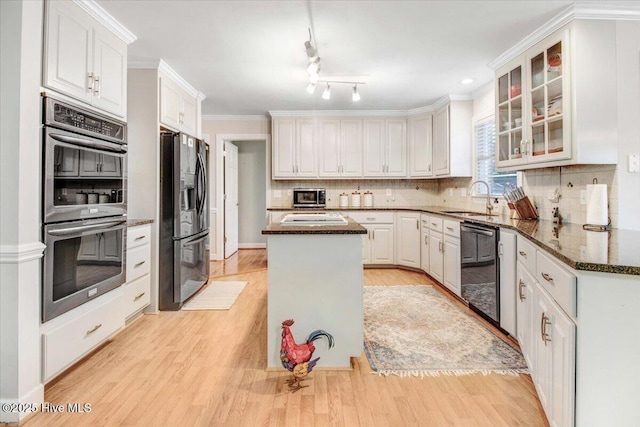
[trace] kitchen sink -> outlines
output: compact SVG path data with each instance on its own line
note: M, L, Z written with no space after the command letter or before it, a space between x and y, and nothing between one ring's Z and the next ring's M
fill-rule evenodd
M280 222L281 225L311 226L322 225L347 225L348 221L343 216L338 213L301 213L299 214L295 213L286 215Z
M486 214L478 212L466 211L456 210L458 211L443 211L443 213L454 214L464 216L479 216L486 215Z

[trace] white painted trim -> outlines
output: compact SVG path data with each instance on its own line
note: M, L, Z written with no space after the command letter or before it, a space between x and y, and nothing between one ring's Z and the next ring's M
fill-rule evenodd
M41 258L43 256L46 246L40 242L33 242L17 245L0 245L0 264L17 264Z
M268 121L271 119L265 115L201 115L203 121Z
M266 243L239 243L238 246L239 249L266 249Z
M473 100L477 99L486 94L490 92L493 92L495 88L495 84L494 80L491 80L484 85L478 88L471 92L471 96Z
M207 97L196 89L164 61L165 60L159 59L158 70L164 73L183 89L188 92L191 97L197 98L201 101Z
M298 110L294 111L267 111L272 118L281 117L402 117L407 115L407 110Z
M146 59L142 60L138 59L133 60L128 60L127 67L133 69L158 69L161 59Z
M407 110L407 116L414 116L423 114L432 113L434 110L433 105L428 105L426 106L413 109Z
M103 8L93 0L73 0L75 4L76 4L99 22L106 27L122 40L129 45L130 44L137 40L137 36L136 36L119 22Z
M596 3L578 3L574 5L574 19L581 19L614 20L640 20L640 5L618 4L614 3L610 4Z

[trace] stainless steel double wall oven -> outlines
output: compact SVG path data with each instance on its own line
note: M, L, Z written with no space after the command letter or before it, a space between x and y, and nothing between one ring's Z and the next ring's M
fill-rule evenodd
M126 134L126 124L67 102L43 96L43 239L46 246L43 269L42 320L47 321L125 283L126 205L127 145Z

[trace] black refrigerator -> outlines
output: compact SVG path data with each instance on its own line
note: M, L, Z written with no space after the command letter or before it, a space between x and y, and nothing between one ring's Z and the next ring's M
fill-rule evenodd
M203 141L183 133L161 132L160 184L159 293L159 310L179 310L185 301L207 283L209 274L209 255L208 246L209 230L208 207L208 145Z

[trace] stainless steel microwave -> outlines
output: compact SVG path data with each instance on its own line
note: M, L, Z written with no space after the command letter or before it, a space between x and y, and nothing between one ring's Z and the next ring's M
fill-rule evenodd
M293 208L322 208L326 206L326 189L297 188L293 188Z

